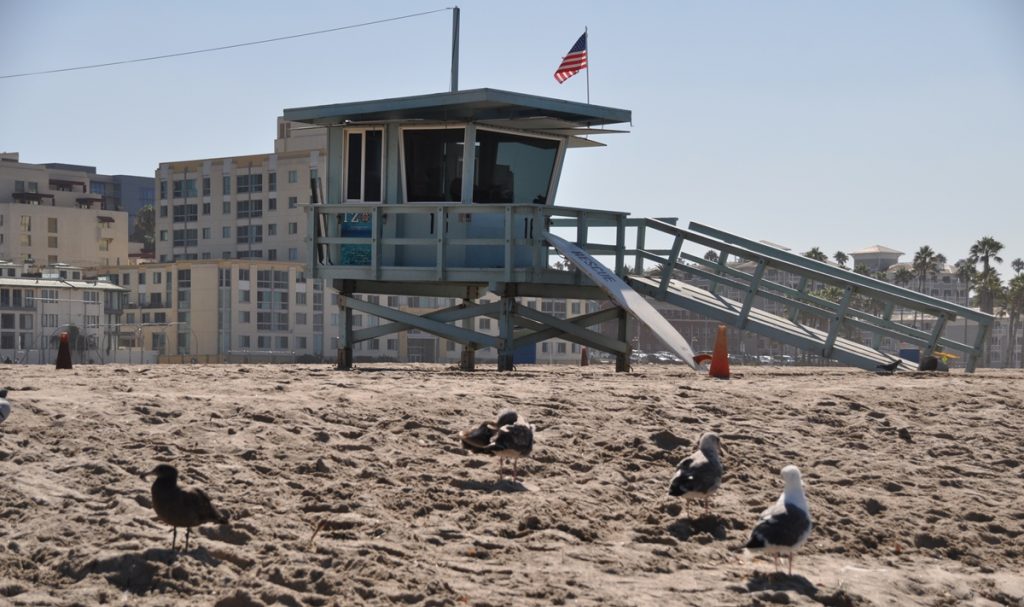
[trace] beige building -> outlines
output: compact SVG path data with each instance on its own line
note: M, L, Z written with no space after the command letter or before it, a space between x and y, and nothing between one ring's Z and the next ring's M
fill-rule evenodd
M156 260L163 262L194 259L260 259L268 261L305 262L307 256L304 244L306 215L301 206L311 201L311 180L323 175L326 138L325 129L299 129L279 119L275 153L224 158L162 163L157 171Z
M291 362L302 359L319 359L324 356L324 292L318 283L306 279L304 264L243 259L239 260L184 260L172 263L153 263L107 268L101 271L111 282L128 290L130 296L120 319L119 348L155 352L160 362L190 362L193 358L201 362Z
M93 193L91 186L92 181L106 181L84 167L72 167L68 165L39 165L20 162L17 153L0 154L0 258L40 266L62 263L85 267L128 263L128 213L121 211L102 194Z

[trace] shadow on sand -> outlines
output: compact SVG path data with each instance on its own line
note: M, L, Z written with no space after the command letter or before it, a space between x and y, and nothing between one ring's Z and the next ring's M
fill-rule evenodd
M521 492L530 490L524 484L518 481L514 482L508 479L504 479L499 481L483 481L456 479L451 484L458 489L490 493L499 492Z

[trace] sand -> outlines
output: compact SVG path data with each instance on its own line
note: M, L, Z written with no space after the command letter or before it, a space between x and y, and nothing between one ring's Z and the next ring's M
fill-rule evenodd
M0 387L9 387L12 416L0 426L0 604L27 605L391 605L746 605L780 603L811 605L1023 605L1024 594L1024 372L999 371L946 375L907 374L885 377L845 368L742 368L731 381L714 380L676 366L642 366L631 374L615 374L610 366L570 367L521 366L516 373L463 373L440 365L362 365L350 373L324 366L76 366L72 372L29 366L0 366ZM771 560L744 561L741 548L758 514L782 491L779 470L788 463L802 469L815 528L790 575L773 573ZM196 528L189 554L170 552L171 531L151 511L149 484L138 476L160 461L177 465L183 486L202 487L233 520ZM515 407L537 430L534 454L521 462L521 483L498 482L496 461L461 450L455 433L491 417L502 407ZM674 467L704 430L720 432L727 454L725 480L710 514L687 519L680 500L666 495Z

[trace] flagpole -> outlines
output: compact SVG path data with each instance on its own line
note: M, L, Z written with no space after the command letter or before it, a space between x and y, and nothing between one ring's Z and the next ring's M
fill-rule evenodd
M588 30L586 25L585 28L585 33L587 45L586 52L587 50L587 103L590 104L590 85L589 80L590 66L590 48Z

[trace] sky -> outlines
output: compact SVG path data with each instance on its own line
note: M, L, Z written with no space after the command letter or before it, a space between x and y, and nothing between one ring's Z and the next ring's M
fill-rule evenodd
M966 256L970 245L985 235L1004 243L1002 275L1010 275L1009 260L1024 256L1024 2L1009 0L715 1L618 2L461 0L459 88L493 88L586 102L588 81L586 71L559 85L552 74L585 26L589 33L591 103L632 110L630 133L602 137L608 147L569 150L555 204L701 222L755 240L768 240L802 252L816 245L829 254L881 244L908 254L927 244L953 262ZM275 43L118 66L0 80L0 151L19 152L23 162L85 164L107 174L152 175L161 162L272 152L276 118L286 108L448 91L450 81L451 10ZM0 76L153 56L272 38L447 8L445 2L308 0L302 3L249 1L0 0Z

